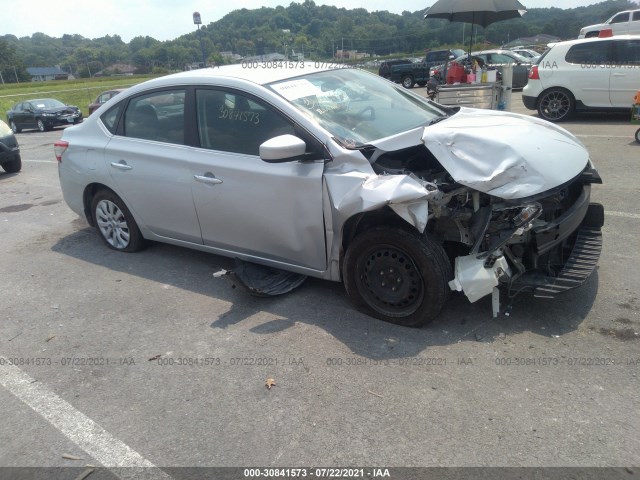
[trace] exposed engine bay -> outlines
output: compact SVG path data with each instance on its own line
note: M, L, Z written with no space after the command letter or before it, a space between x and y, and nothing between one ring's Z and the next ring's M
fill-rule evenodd
M565 289L567 282L572 287L586 279L596 265L601 245L599 230L603 223L604 215L601 204L588 204L591 183L601 183L600 177L589 163L581 174L564 184L545 192L523 199L505 199L475 190L456 181L424 144L387 153L370 146L362 152L369 160L376 175L407 175L416 179L429 191L438 191L429 198L429 218L426 231L444 244L446 250L455 265L455 278L450 283L450 289L464 291L471 303L489 294L494 293L494 316L499 310L497 289L501 287L510 298L521 292L532 292L537 296L548 298ZM576 256L567 270L567 263Z

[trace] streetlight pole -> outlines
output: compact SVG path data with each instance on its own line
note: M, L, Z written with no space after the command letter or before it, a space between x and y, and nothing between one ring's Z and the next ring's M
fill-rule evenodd
M197 26L198 34L200 42L202 57L202 68L206 68L206 61L203 41L202 36L201 32L200 34L201 17L199 12L194 12L193 15L193 21Z

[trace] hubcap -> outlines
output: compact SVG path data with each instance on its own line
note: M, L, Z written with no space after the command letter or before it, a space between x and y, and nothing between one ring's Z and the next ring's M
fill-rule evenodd
M379 312L389 316L403 317L414 313L422 302L424 295L423 279L415 264L407 254L400 250L390 246L377 246L362 256L358 265L358 285L360 292L370 306Z
M117 249L124 249L129 245L130 233L126 218L124 214L115 203L108 200L101 200L96 207L96 221L100 231L107 242L113 247Z

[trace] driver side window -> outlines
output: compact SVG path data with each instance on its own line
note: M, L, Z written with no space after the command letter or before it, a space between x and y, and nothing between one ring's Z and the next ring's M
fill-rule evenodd
M251 155L259 155L259 146L268 139L281 135L288 134L295 135L295 130L292 124L286 119L267 105L260 101L236 92L211 89L197 89L196 96L197 122L201 148Z

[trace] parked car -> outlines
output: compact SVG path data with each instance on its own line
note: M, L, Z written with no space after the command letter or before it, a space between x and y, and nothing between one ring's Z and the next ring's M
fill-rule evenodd
M307 276L342 282L356 307L377 318L408 326L420 326L438 315L451 289L463 292L472 302L492 293L496 312L499 288L512 296L525 291L547 298L585 282L600 255L603 206L589 203L591 184L601 182L583 144L568 131L538 119L506 112L443 107L367 71L331 67L317 68L309 62L300 69L275 68L259 72L236 65L180 73L142 82L110 101L82 124L66 129L54 147L63 197L71 209L86 218L109 248L132 253L152 240L237 258L234 277L255 294L280 293L296 286ZM161 111L153 106L158 97L175 100L175 105ZM351 96L357 90L341 86L356 85L368 95ZM269 287L257 287L253 280L270 283Z
M512 64L512 88L517 89L523 88L528 82L528 78L531 65L531 61L510 50L496 50L487 50L471 53L473 60L477 61L480 66L494 67L499 70L502 65ZM468 56L464 55L455 60L468 66Z
M109 90L101 93L88 107L89 115L90 115L96 110L103 104L110 99L115 96L126 89L112 89L114 90Z
M553 122L567 120L575 111L629 109L635 93L640 87L640 35L634 36L619 36L604 38L591 38L560 42L553 45L532 68L528 85L524 88L522 97L524 105L529 109L536 110L543 119Z
M611 30L612 35L631 34L640 34L640 9L620 12L614 15L606 21L602 23L585 27L580 30L578 38L585 38L598 37L602 30Z
M21 159L19 146L15 135L9 126L4 121L0 120L0 164L6 173L15 173L21 170Z
M58 100L50 98L37 99L21 102L15 105L7 113L8 122L14 133L18 133L25 129L37 129L42 132L49 130L57 126L76 124L82 122L83 116L79 108L75 106L68 106Z
M526 48L520 47L514 47L509 49L509 50L514 52L527 59L530 63L534 63L540 58L541 54L534 50Z
M425 56L421 61L406 63L398 63L390 66L388 73L385 77L397 83L401 83L405 88L412 88L416 84L423 87L428 82L433 68L449 60L455 59L464 53L464 50L458 49L448 50L435 50L427 52Z

